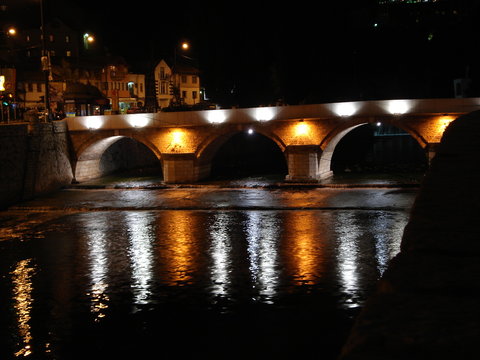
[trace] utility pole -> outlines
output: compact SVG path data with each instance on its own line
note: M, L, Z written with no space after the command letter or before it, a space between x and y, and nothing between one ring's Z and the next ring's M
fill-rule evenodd
M46 39L45 23L44 6L44 0L41 0L40 3L41 23L42 45L41 67L44 74L45 96L44 94L45 114L44 122L50 121L50 109L49 88L50 64L50 59L48 51L46 45L47 44Z

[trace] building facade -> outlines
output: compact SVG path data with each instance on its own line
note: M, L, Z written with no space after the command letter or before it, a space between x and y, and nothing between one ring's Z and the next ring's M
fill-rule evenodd
M163 58L156 66L154 70L155 88L157 104L159 109L165 109L171 107L194 106L200 103L204 100L201 95L201 92L199 71L196 67L184 62L179 61L171 67Z

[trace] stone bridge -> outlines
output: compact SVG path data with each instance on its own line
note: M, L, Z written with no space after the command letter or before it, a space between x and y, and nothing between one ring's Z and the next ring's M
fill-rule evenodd
M274 141L285 156L288 172L286 180L302 182L318 181L331 175L330 163L336 146L343 136L360 125L379 122L392 125L409 133L424 150L427 158L432 158L444 132L449 123L461 115L480 109L480 98L391 100L269 107L209 110L203 111L147 113L122 115L76 117L66 119L73 152L72 167L75 180L81 181L100 176L99 167L101 156L112 144L124 137L129 137L145 145L154 153L161 163L165 182L170 183L196 182L209 176L213 157L220 147L234 134L252 129Z

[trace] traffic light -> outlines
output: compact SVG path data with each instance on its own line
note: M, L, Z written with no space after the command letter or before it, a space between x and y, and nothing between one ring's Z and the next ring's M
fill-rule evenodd
M13 94L9 93L5 94L2 94L1 97L1 101L3 106L7 106L11 104L13 101Z

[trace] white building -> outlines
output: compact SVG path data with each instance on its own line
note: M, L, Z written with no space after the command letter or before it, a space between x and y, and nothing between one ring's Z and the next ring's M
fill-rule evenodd
M154 70L157 103L160 109L172 106L192 106L201 103L199 70L195 67L184 62L179 61L173 66L169 66L166 61L162 59L156 66Z

